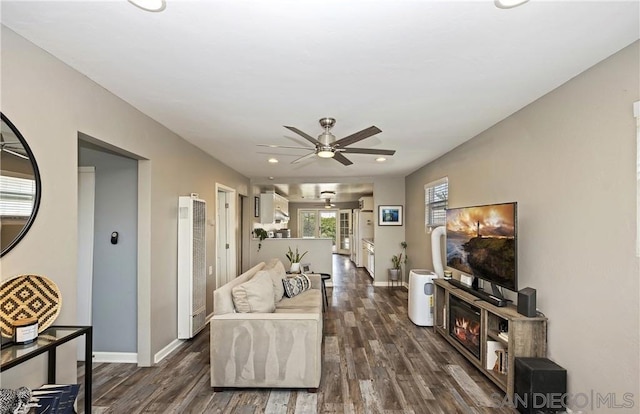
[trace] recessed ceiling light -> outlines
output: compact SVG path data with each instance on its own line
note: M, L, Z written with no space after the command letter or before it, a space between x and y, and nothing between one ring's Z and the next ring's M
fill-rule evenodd
M274 180L274 177L273 176L269 176L268 179L270 180Z
M143 10L151 12L159 12L163 11L166 7L166 0L128 0L130 3Z
M268 162L274 164L280 162L275 158L270 158L269 157Z
M496 7L504 9L508 9L516 7L528 2L528 0L494 0L494 3Z
M382 162L386 161L386 158L384 157L380 157L376 158L377 163L378 162Z

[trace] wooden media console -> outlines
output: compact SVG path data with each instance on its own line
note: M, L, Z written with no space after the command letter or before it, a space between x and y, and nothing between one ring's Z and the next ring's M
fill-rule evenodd
M498 307L482 300L442 279L435 279L434 330L446 340L511 398L513 398L515 378L514 374L516 357L546 357L546 348L547 317L527 317L518 313L515 306Z

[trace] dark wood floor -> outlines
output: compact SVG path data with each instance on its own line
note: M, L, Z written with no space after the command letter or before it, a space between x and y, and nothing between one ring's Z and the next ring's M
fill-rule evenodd
M242 390L214 393L210 387L209 358L209 333L208 328L154 367L140 368L133 364L94 363L93 404L95 413L375 413L512 413L509 409L496 407L496 403L503 394L483 375L429 328L415 326L407 317L407 290L402 287L373 287L367 272L356 268L343 256L334 255L333 287L328 289L329 305L324 317L323 372L319 391L315 393L293 390ZM78 373L80 383L84 369L80 367Z

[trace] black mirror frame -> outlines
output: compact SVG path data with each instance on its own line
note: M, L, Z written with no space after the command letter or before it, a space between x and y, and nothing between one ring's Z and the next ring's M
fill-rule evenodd
M0 257L4 256L18 244L27 233L34 221L38 212L39 208L42 190L40 175L38 166L33 153L23 136L15 126L5 115L6 114L0 112L0 119L7 124L15 134L22 144L31 162L33 168L36 185L36 189L33 209L29 218L23 228L10 244L0 252Z

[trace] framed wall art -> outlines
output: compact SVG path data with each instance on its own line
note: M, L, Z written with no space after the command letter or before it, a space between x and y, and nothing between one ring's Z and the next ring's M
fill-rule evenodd
M379 205L379 212L378 225L383 226L403 226L403 216L402 211L403 207L400 205Z
M256 217L256 218L260 216L260 197L254 197L254 217Z

